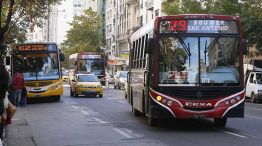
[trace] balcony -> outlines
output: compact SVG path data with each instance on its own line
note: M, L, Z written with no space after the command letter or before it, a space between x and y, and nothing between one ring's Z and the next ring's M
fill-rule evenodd
M147 10L153 10L154 6L154 0L148 0L145 2L145 6Z

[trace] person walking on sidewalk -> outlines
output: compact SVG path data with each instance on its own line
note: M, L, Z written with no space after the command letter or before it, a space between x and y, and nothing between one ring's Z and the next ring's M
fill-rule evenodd
M24 86L24 78L20 70L19 70L15 76L12 82L15 92L15 97L16 105L19 109L20 105L20 102L22 94L22 89Z
M4 99L6 96L6 94L8 89L9 77L8 73L5 68L5 66L1 63L1 59L0 62L0 138L3 139L3 135L4 125L2 121L2 116L5 110L4 103ZM2 144L2 140L0 140L0 145Z

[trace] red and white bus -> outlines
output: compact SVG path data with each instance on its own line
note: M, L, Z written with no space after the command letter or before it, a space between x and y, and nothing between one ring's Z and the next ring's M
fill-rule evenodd
M131 42L130 55L130 69L128 74L127 95L127 99L132 106L135 115L145 114L148 118L149 124L153 126L157 124L159 119L172 117L177 118L214 118L214 125L220 127L225 127L228 117L244 117L244 103L245 95L243 75L243 51L246 42L242 40L242 32L240 18L236 16L215 15L205 14L198 15L194 14L156 17L154 21L144 26L132 34L130 41Z

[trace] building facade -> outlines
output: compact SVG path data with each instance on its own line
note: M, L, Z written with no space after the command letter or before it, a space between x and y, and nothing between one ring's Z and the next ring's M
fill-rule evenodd
M106 24L106 44L107 42L106 52L109 56L109 74L113 74L119 70L124 70L128 68L129 60L128 58L129 54L129 39L133 32L134 32L144 25L153 20L157 16L165 15L161 10L162 0L156 0L158 1L150 0L106 0L105 20Z

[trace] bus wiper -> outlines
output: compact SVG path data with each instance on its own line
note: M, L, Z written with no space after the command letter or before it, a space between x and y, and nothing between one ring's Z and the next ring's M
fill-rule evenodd
M190 49L191 51L189 43L188 44L187 46L184 41L179 34L177 34L177 38L178 38L183 47L183 48L189 57L189 67L190 65L191 60L190 62L190 60L191 54Z
M211 48L216 44L214 43L218 43L219 45L218 39L219 39L223 36L221 35L220 35L216 37L215 38L207 47L207 39L205 42L205 49L203 53L205 53L205 65L206 63L206 54L209 50Z

